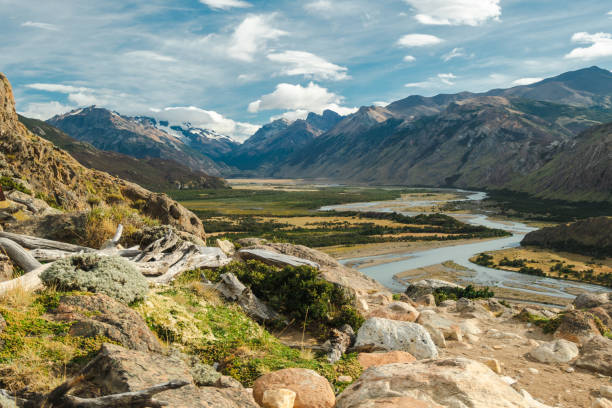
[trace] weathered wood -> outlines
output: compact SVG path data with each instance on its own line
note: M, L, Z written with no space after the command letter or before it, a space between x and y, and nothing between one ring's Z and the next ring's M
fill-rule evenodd
M44 249L34 249L29 251L30 255L40 262L51 262L70 256L74 254L73 252L64 251L60 250Z
M121 224L119 224L115 233L112 239L113 244L118 245L120 240L122 236L123 230L123 225Z
M309 266L318 269L320 268L319 264L309 260L289 255L282 254L266 250L258 249L242 249L238 251L240 257L246 260L251 259L257 260L270 265L277 266Z
M28 249L44 249L61 250L71 252L94 252L97 250L90 248L51 240L24 235L0 231L0 238L7 238Z
M217 268L230 262L230 260L219 248L213 247L202 247L191 244L190 246L183 250L183 256L175 263L169 267L167 271L160 276L151 279L151 281L158 283L168 283L179 274L188 270L200 268Z
M29 272L34 270L42 266L36 259L21 246L15 242L9 239L5 238L0 238L0 248L11 260L15 264L22 268L25 272Z
M50 264L46 264L36 269L10 281L0 282L0 296L1 296L11 291L16 289L20 289L28 292L33 291L43 286L40 278L40 274L45 270L53 264L51 262Z

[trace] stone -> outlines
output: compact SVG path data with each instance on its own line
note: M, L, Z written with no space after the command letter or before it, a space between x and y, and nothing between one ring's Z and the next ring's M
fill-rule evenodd
M49 312L50 318L57 321L72 322L69 333L73 336L89 337L104 336L123 345L128 348L141 351L162 352L162 346L158 339L151 331L140 315L124 304L115 300L107 295L98 293L89 295L70 295L61 297L58 306Z
M497 374L502 374L502 371L501 366L498 360L496 359L485 359L484 364Z
M607 398L612 399L612 386L606 385L602 385L599 390L601 396Z
M353 381L352 377L346 375L342 375L337 377L337 381L341 383L349 383Z
M455 308L456 306L456 301L451 299L447 299L440 303L438 306L442 308Z
M596 324L601 333L602 329L604 332L608 331L612 326L612 318L609 311L600 306L601 307L595 307L588 310L588 312L595 316L595 317L599 319L599 322L596 321ZM603 327L600 326L602 323Z
M248 315L260 321L268 321L280 319L280 315L265 303L257 298L248 287L241 283L235 275L231 273L226 273L221 275L218 283L211 285L221 293L225 298L238 304L244 311Z
M579 352L578 348L575 343L562 339L558 339L551 342L541 344L541 345L530 351L530 356L542 363L566 363L572 360L578 356Z
M232 377L224 375L221 375L213 385L216 387L221 388L243 388L242 384L238 381Z
M332 408L335 406L336 398L329 382L323 377L312 370L300 368L287 368L261 376L255 382L253 386L253 395L257 403L263 404L263 396L266 390L283 389L289 389L296 393L294 408Z
M179 389L165 391L155 396L158 400L167 402L172 408L191 408L195 407L212 408L258 408L251 395L242 388L197 387L193 381L189 368L185 362L177 357L126 349L116 345L104 343L95 362L87 367L84 377L84 389L94 389L103 395L141 390L171 380L177 380L188 381L188 385Z
M612 376L612 340L601 336L599 337L594 337L583 345L579 358L575 363L575 366L606 375Z
M435 298L432 294L425 294L415 299L415 303L418 305L426 307L436 307Z
M431 294L437 289L454 288L463 288L462 286L446 281L435 279L424 279L419 281L413 282L408 286L405 292L406 295L413 299L419 298L424 295Z
M233 243L227 240L217 240L217 245L228 257L232 257L235 253L236 249Z
M436 329L440 331L445 339L449 340L462 341L463 338L462 331L459 325L453 321L431 310L423 310L420 314L419 318L416 322L422 325L431 333L431 329Z
M418 360L409 353L402 351L390 351L392 352L380 353L359 353L357 357L358 361L364 370L370 367L398 363L410 363Z
M538 370L535 368L529 367L528 370L530 373L535 375L539 374L539 370Z
M199 386L212 386L221 378L222 374L218 372L215 368L209 365L198 362L189 369L195 384Z
M337 329L333 328L330 333L330 348L327 354L328 361L333 364L340 360L342 356L347 350L354 342L356 337L354 332L351 326L345 323L341 328Z
M296 397L296 393L292 390L286 389L280 388L282 389L276 389L266 390L263 395L262 399L262 403L264 408L293 408Z
M342 392L337 399L337 408L386 407L464 407L477 408L510 407L533 408L540 407L517 392L486 366L475 361L463 358L445 358L447 359L418 361L408 364L391 364L367 369L360 378Z
M382 350L387 351L399 350L408 352L418 359L437 358L438 351L429 334L421 325L415 323L398 321L374 317L366 320L357 333L357 338L355 344L355 348L363 351L378 351Z
M575 372L575 369L572 367L568 367L564 370L566 371L564 372L571 373Z
M607 293L596 294L594 293L585 293L577 295L572 303L576 309L588 309L600 306L609 302L610 300Z
M296 267L301 266L309 266L316 269L320 268L319 264L305 259L289 255L285 255L270 251L261 249L242 249L238 251L238 253L242 259L248 260L252 259L260 261L269 265L284 267L285 266L292 266Z
M601 336L593 315L582 311L577 310L567 312L561 315L560 319L560 323L554 334L554 337L571 341L575 343L582 344L594 337L601 337Z
M605 398L596 398L592 403L591 407L594 408L612 408L612 401L609 400Z
M399 301L395 301L390 303L372 311L369 315L369 317L378 317L401 321L415 322L419 318L419 313L414 307L407 303Z
M480 304L470 299L462 298L457 300L455 308L456 312L461 313L461 315L466 317L480 319L487 319L493 317L490 311Z

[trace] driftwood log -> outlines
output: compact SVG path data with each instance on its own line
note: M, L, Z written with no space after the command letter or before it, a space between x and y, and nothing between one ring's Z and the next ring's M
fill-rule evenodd
M51 240L24 235L0 231L0 238L6 238L11 240L28 249L41 249L60 250L70 252L94 252L97 250L90 248Z
M20 289L26 291L33 291L41 287L42 287L42 281L40 279L40 274L45 270L52 264L46 264L17 278L4 282L0 282L0 296L6 293L16 289Z
M0 248L11 260L15 264L22 268L26 272L30 272L42 266L40 262L38 261L28 252L19 244L9 239L5 238L0 238Z

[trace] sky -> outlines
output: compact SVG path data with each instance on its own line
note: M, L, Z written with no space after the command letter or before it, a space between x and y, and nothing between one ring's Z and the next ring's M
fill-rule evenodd
M13 86L19 113L42 120L81 107L95 104L128 115L145 115L176 123L186 122L243 140L255 132L259 126L281 117L291 120L304 117L310 111L320 113L327 108L346 115L361 106L382 105L415 94L430 96L440 93L476 92L527 84L571 70L595 65L608 69L612 68L612 2L597 0L313 0L298 1L245 0L0 0L0 71L6 74Z

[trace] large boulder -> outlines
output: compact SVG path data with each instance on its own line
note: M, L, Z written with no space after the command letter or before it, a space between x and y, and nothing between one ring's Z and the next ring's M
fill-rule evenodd
M360 378L338 396L336 408L386 407L485 408L538 408L546 406L535 401L527 399L516 391L485 365L475 361L462 358L450 358L439 360L427 360L404 364L392 364L370 368L363 373Z
M542 363L566 363L572 360L578 356L579 350L575 343L562 339L558 339L551 342L541 344L530 352L531 357Z
M444 338L444 339L460 341L462 340L462 330L458 324L452 320L441 315L432 310L423 310L418 318L417 322L426 328L430 333L435 330L440 332Z
M117 342L130 349L154 352L162 352L162 346L156 336L151 332L142 318L134 310L104 294L94 294L90 295L77 295L63 296L56 308L50 311L50 318L59 321L71 322L70 333L73 336L91 337L102 336Z
M405 302L395 301L380 307L370 312L369 317L379 317L388 319L393 320L403 321L414 322L418 319L419 313L414 307L409 304Z
M580 294L574 299L573 304L576 309L588 309L601 306L602 305L610 302L609 295L606 293L599 294L591 293L583 293L585 294Z
M554 337L571 341L575 343L582 344L594 337L602 337L593 314L584 311L574 310L565 313L561 315L559 325L554 334Z
M413 299L416 299L424 295L430 294L434 293L437 289L460 288L464 288L461 286L447 281L435 279L424 279L419 281L413 282L408 286L405 292L406 295Z
M171 380L180 380L188 382L188 385L179 389L166 391L158 394L157 399L168 403L172 408L191 408L195 407L212 408L258 408L251 395L243 388L196 387L187 364L177 357L168 357L159 354L128 350L116 345L104 344L95 362L87 367L85 374L85 389L96 389L103 395L141 390Z
M480 303L473 300L465 298L462 298L456 301L455 310L459 313L464 317L482 319L488 319L493 317L492 313Z
M296 393L294 408L333 408L335 405L335 395L328 381L323 377L312 370L300 368L287 368L261 376L255 382L253 386L253 395L258 404L263 405L263 400L265 392L269 390L284 389L288 389Z
M383 318L374 317L369 319L362 325L357 334L357 338L354 347L359 350L366 351L389 351L398 350L408 352L418 359L437 358L438 354L437 349L428 332L421 325L410 322L396 321Z
M575 362L575 366L610 376L612 375L612 340L602 336L600 337L594 337L583 345L579 359Z
M390 351L392 352L366 353L359 353L357 357L358 361L363 368L366 369L373 366L378 366L397 363L410 363L418 360L409 353L402 351Z

